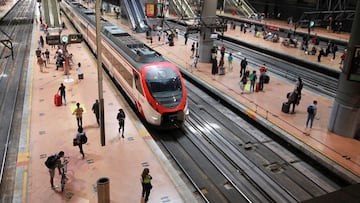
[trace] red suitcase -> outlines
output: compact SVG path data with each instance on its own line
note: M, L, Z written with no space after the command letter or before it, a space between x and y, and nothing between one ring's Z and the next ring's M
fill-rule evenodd
M60 95L59 94L55 94L54 97L54 102L55 106L61 106L62 104L62 100Z
M255 92L259 92L259 83L256 83L255 88Z

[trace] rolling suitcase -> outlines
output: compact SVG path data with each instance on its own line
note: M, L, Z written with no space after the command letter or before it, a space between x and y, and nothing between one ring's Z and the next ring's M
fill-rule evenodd
M219 75L224 75L225 74L225 70L224 67L220 67L219 70Z
M61 106L62 104L62 100L60 95L59 94L55 94L54 97L54 102L55 106Z
M259 83L256 83L255 88L255 92L259 92Z
M290 104L287 102L283 102L282 107L282 112L287 113L289 113L290 108Z
M264 75L264 83L267 84L269 83L270 79L271 78L267 75Z

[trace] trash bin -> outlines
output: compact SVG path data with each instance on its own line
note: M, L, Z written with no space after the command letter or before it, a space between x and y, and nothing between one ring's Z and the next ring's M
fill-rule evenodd
M109 182L109 178L105 177L103 177L97 180L97 187L98 199L98 203L110 203L110 195Z

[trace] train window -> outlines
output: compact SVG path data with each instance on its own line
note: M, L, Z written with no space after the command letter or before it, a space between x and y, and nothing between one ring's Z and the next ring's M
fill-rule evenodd
M135 84L137 90L143 95L144 95L143 93L142 84L141 86L141 81L137 72L133 72L134 76Z
M148 71L146 75L146 82L149 89L154 98L158 97L169 96L175 96L182 93L182 86L181 82L180 77L177 72L173 69L169 68L153 68Z

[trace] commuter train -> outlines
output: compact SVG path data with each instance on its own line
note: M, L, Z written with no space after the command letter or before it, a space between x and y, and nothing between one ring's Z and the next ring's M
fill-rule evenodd
M130 35L121 28L101 19L102 47L102 62L110 75L122 88L134 105L142 117L150 124L164 128L179 126L183 123L189 113L187 102L187 94L183 78L177 66L165 60L163 56ZM62 10L72 22L75 28L80 32L92 51L96 53L96 36L95 21L96 17L94 11L89 9L74 1L62 1L61 6Z

